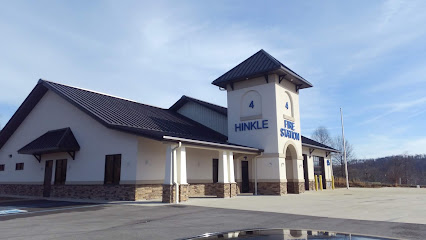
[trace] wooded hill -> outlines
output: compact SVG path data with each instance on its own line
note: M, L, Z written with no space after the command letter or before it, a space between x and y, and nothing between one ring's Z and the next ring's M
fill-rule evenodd
M405 185L426 185L426 154L421 155L402 155L383 157L384 158L355 160L348 162L349 179L364 182L388 184ZM335 177L344 177L344 166L334 164L333 169Z

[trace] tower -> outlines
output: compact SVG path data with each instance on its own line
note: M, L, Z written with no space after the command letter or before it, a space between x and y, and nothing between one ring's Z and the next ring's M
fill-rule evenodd
M280 195L289 192L299 193L304 191L304 182L302 148L300 130L299 93L300 89L312 87L310 83L263 50L262 49L214 81L213 84L227 90L228 114L228 142L263 149L263 153L255 158L254 163L258 193Z

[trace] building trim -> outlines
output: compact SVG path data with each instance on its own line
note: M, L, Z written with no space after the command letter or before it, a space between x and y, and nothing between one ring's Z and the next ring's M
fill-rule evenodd
M242 152L259 153L264 151L261 149L254 148L242 146L227 144L216 143L204 141L175 137L167 136L163 136L163 139L167 141L167 140L170 141L186 143L205 146L209 146L217 148L223 148L233 150L237 150L238 152Z
M326 148L313 145L304 143L302 143L302 147L305 146L305 147L309 147L322 150L333 152L337 153L341 152L334 149Z

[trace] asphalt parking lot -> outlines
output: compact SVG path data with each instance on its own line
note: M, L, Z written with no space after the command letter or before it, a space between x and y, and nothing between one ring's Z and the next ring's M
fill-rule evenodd
M179 239L198 235L209 232L217 232L258 228L275 228L308 229L365 234L405 239L425 239L426 233L426 225L398 222L374 221L348 219L273 212L269 211L259 211L212 207L194 206L190 202L212 201L212 199L192 199L186 204L172 205L153 202L117 203L90 203L63 201L52 201L41 199L32 199L0 198L0 211L10 209L24 210L27 212L0 214L0 239L120 239Z
M91 208L95 207L99 208L103 207L99 204L81 202L59 201L54 201L42 199L29 199L25 198L23 199L12 197L0 197L0 222L11 219L22 218L26 218L30 216L39 216L62 212L66 212L83 211L87 208Z

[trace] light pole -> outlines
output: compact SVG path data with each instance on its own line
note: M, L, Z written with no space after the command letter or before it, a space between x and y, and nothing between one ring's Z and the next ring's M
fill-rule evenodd
M341 117L342 131L343 148L344 154L345 171L346 179L346 183L347 189L349 189L348 172L347 164L346 153L346 147L344 133L344 126L343 119L342 108L340 108Z

